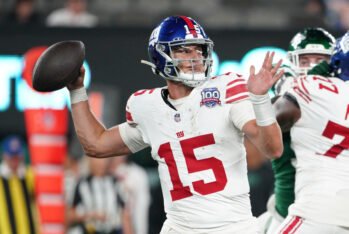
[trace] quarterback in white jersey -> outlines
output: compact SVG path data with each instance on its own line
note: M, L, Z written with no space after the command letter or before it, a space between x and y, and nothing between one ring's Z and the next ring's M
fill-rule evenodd
M185 16L172 16L165 19L151 34L148 50L151 62L142 61L151 66L154 72L166 79L167 87L136 91L128 100L126 111L126 122L107 130L95 119L90 111L82 84L84 69L78 80L68 86L71 95L73 120L77 134L88 156L97 157L108 157L136 152L150 145L152 152L152 157L157 161L167 217L162 229L161 234L212 233L216 234L237 233L257 233L256 223L251 213L245 151L243 144L244 134L261 151L273 158L279 157L282 152L282 137L267 91L284 73L278 71L282 61L280 60L275 67L272 66L274 53L267 53L261 68L255 75L255 69L252 65L247 85L244 78L235 74L228 74L211 78L210 74L212 63L212 54L213 42L208 38L203 29L195 20Z
M337 77L307 76L300 77L295 80L293 86L283 97L275 103L279 124L285 130L291 127L291 145L295 152L297 159L296 169L295 202L289 207L289 215L279 229L279 233L349 233L349 218L348 214L349 206L349 103L349 85L345 81L349 78L348 74L349 55L348 51L349 41L349 33L337 42L335 51L331 58L331 65Z
M127 106L127 120L130 125L136 127L141 134L142 141L151 146L152 156L159 164L159 173L167 216L169 220L184 227L197 229L202 228L209 229L227 225L232 221L246 220L251 217L245 150L242 140L242 127L249 121L255 118L252 106L248 100L248 95L245 80L233 74L225 74L211 79L200 86L193 89L190 95L181 100L182 104L177 104L167 98L168 90L164 88L149 90L141 90L130 97ZM125 137L124 141L134 153L145 147L137 145ZM127 135L123 132L128 128L120 127L121 136Z

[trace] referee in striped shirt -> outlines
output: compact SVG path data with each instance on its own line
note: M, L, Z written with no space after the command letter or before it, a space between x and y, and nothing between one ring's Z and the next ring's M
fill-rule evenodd
M33 234L37 233L35 222L36 218L33 211L34 207L34 178L32 170L24 165L24 154L23 143L19 136L12 135L4 139L2 143L2 155L0 167L0 234Z
M73 198L73 203L70 208L68 214L69 223L75 225L79 229L75 229L75 233L92 234L132 234L132 226L129 211L125 204L119 185L115 177L108 173L108 167L110 164L110 159L88 158L89 162L89 174L81 178L76 186Z

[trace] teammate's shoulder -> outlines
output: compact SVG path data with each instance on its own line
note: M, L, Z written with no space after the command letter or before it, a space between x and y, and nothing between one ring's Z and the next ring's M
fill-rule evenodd
M221 86L224 91L224 97L225 103L229 104L232 103L244 100L249 98L247 87L247 80L241 75L236 73L230 72L219 76L215 77L217 78L212 78L219 80Z
M299 76L295 78L294 77L293 83L291 86L291 90L290 90L287 92L293 91L297 98L298 97L302 99L307 103L311 102L312 100L312 95L313 91L312 91L314 83L313 80L313 75L302 75L304 76Z
M332 95L337 95L339 92L339 88L341 88L342 82L336 78L332 77L327 77L319 75L305 75L307 76L302 76L295 78L292 86L293 92L295 92L297 95L308 103L312 101L314 97L315 98L324 98L328 97Z
M324 87L332 86L336 83L342 83L342 80L339 79L335 77L329 77L318 75L308 75L304 76L301 76L296 79L296 82L303 82L303 85L310 88L323 89L327 89Z

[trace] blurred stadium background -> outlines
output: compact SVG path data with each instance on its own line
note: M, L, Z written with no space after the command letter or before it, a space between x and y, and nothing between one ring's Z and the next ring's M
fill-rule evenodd
M260 57L268 49L276 50L279 57L285 56L289 41L294 34L305 27L316 26L323 27L333 34L338 35L349 28L349 0L343 0L176 0L32 0L0 0L0 140L11 134L17 134L29 141L28 125L24 112L29 109L49 109L60 110L69 105L68 93L65 89L52 94L43 94L34 92L27 83L24 76L25 70L26 53L35 47L48 46L61 40L82 40L86 47L86 58L85 65L88 69L88 84L90 92L99 97L96 111L100 112L99 116L108 127L125 121L125 104L129 95L140 89L146 89L165 85L161 79L154 76L148 67L140 64L140 59L147 59L147 48L148 38L152 30L160 20L169 15L189 15L196 19L203 26L210 37L215 43L215 73L234 71L245 73L249 63L260 63ZM131 160L145 168L150 183L151 201L149 212L149 230L142 233L158 233L164 219L161 191L157 174L156 164L152 159L148 149L131 156ZM256 202L254 213L258 216L265 208L265 202L272 189L272 177L269 164L264 162L250 170L251 196ZM94 23L71 26L69 22L64 25L49 25L48 18L53 11L66 7L68 1L80 1L86 4L86 11L98 20ZM68 118L68 127L65 135L67 139L67 157L81 158L83 153L76 139L71 120ZM15 12L17 2L30 2L34 16L23 20ZM31 152L27 143L27 161L30 165ZM260 180L260 176L271 179Z

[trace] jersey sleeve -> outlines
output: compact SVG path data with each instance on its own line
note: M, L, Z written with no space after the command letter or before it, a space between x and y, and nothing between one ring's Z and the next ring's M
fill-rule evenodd
M246 79L242 76L237 74L226 74L230 77L226 85L225 90L225 103L229 104L245 100L249 98Z
M312 89L311 85L308 81L309 77L304 76L302 77L301 77L294 79L292 84L286 93L290 94L295 97L298 103L309 103L312 101L311 94L310 90Z
M238 74L232 73L226 73L225 76L227 80L225 84L225 103L231 105L229 113L229 118L233 123L235 127L241 131L244 125L249 121L255 119L254 111L251 103L249 99L249 94L247 88L247 83L246 79L242 76Z
M138 152L139 151L149 146L145 143L142 136L141 131L136 127L138 126L133 126L127 122L125 122L119 125L119 129L120 135L124 143L125 143L132 153Z
M134 118L134 113L136 108L134 106L135 101L134 98L134 94L130 96L127 102L126 107L126 117L125 115L127 123L132 126L136 126L137 124L137 123Z
M126 122L119 125L119 129L120 135L123 141L127 146L130 150L133 153L137 152L147 147L149 145L144 142L142 132L139 128L139 123L137 117L138 117L137 113L137 109L139 112L139 108L137 108L137 98L135 94L132 94L129 98L127 102L126 109Z
M230 119L237 128L241 131L244 125L249 121L255 119L255 116L252 104L248 99L245 99L245 100L237 102L232 104L230 109L229 116Z

